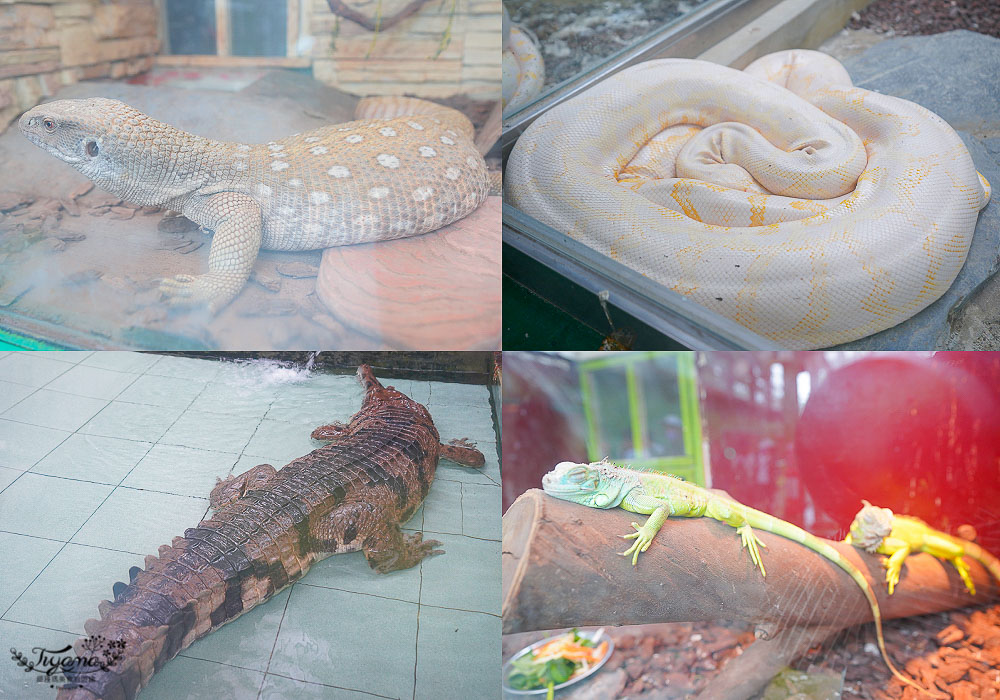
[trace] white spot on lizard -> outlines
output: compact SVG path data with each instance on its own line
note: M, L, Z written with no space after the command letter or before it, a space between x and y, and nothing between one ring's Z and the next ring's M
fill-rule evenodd
M273 161L271 164L271 169L275 171L280 171L285 169L289 167L289 163L282 161Z
M447 145L453 145L456 143L452 139L445 136L441 136L440 139L441 142Z
M304 142L309 143L313 143L320 140L320 137L316 136L310 136L304 138Z
M288 182L289 187L295 188L299 188L303 186L303 181L298 178L290 178Z
M380 199L384 197L389 194L389 188L385 187L374 187L369 190L368 195L373 199Z
M259 183L256 187L256 191L258 195L262 197L270 197L272 192L271 188L265 184Z
M345 138L345 142L354 144L359 143L363 140L362 136L358 134L351 134Z
M421 156L426 157L432 157L436 155L436 151L432 148L428 146L422 146L418 149Z
M250 151L251 147L249 145L245 144L238 144L237 146L237 150L245 152Z
M412 128L419 131L423 130L425 128L420 124L412 121L408 121L407 124Z
M309 198L312 204L319 205L327 202L331 199L328 193L321 191L314 191L310 193Z
M454 167L450 167L446 169L445 174L446 178L453 180L457 180L460 175L460 170Z
M384 127L379 131L383 136L390 137L396 136L397 132L393 128L389 127Z
M275 143L270 143L268 146L269 150L273 152L280 151L284 149L284 145Z
M394 169L399 167L400 163L399 159L395 156L383 153L377 156L377 162L381 165L387 168Z
M344 166L340 165L335 165L328 169L327 173L332 176L336 178L345 178L350 176L350 172L348 168Z
M328 153L328 148L324 146L317 146L310 149L310 153L314 155L320 155Z
M433 195L434 190L430 187L420 187L413 191L412 195L415 201L423 201L429 198Z

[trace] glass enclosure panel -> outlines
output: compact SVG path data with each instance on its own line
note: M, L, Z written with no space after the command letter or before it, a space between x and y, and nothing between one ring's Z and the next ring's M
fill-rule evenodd
M626 368L622 366L611 366L587 371L584 381L589 385L589 409L593 418L593 424L597 426L596 441L600 454L615 460L627 459L636 456L636 450L633 443L628 394L623 390L627 384Z
M644 362L636 363L634 367L643 438L644 457L685 456L684 431L680 400L676 357L671 355L657 355Z
M169 50L171 54L209 55L217 53L215 4L214 0L167 0L166 10Z
M232 56L286 56L286 32L281 30L287 25L287 3L270 0L240 0L231 4Z
M620 52L630 48L671 23L698 8L718 0L646 0L642 2L629 2L625 0L576 0L572 2L552 2L548 0L508 0L505 4L513 21L535 36L538 40L545 68L543 95L551 88L595 67Z

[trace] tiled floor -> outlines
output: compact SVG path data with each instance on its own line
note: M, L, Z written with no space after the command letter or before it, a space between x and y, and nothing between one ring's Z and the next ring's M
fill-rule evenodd
M209 492L218 476L241 472L261 462L280 465L319 446L308 437L316 425L349 418L360 406L362 392L354 376L296 373L289 369L136 353L35 353L0 353L0 647L28 653L34 646L57 650L72 642L118 580L127 579L128 569L206 516ZM386 380L428 407L443 440L470 437L488 457L486 467L476 471L442 460L428 498L406 528L443 542L445 552L410 570L377 576L359 553L335 555L315 565L303 580L188 648L156 675L139 700L293 698L496 698L500 683L500 474L488 390L482 386ZM9 660L0 662L0 698L53 698L56 692Z

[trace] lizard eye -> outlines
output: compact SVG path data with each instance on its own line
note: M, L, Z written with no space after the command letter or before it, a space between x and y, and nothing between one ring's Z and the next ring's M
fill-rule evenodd
M95 141L91 140L86 143L86 153L92 157L96 157L99 153L99 147Z
M50 118L45 118L42 122L45 129L49 132L53 132L56 127L55 121Z

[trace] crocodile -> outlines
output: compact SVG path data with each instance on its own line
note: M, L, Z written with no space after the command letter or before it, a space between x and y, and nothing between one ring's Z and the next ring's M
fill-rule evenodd
M113 600L99 603L100 618L85 622L87 636L76 642L77 661L85 656L93 638L122 647L117 659L101 665L73 664L63 672L68 681L59 689L57 700L132 700L160 668L190 644L255 607L306 574L312 564L332 554L361 550L374 571L382 573L413 567L426 557L443 553L441 542L403 533L399 527L411 517L427 495L440 457L468 467L482 467L485 457L465 439L442 444L427 408L391 387L383 387L369 366L363 365L357 371L365 393L361 409L346 423L332 423L315 428L311 437L329 442L277 470L266 463L216 483L209 501L215 513L146 558L144 568L132 567L128 583L115 583Z
M249 277L260 250L303 251L413 236L435 230L469 214L483 202L491 188L485 162L473 143L474 127L462 112L417 98L383 97L361 99L355 111L356 121L323 127L262 144L217 141L190 134L153 118L120 101L103 98L57 100L34 107L19 118L18 127L29 141L81 172L101 188L134 205L165 207L179 212L213 234L205 275L184 274L162 280L158 290L170 306L203 307L214 314L236 297Z

